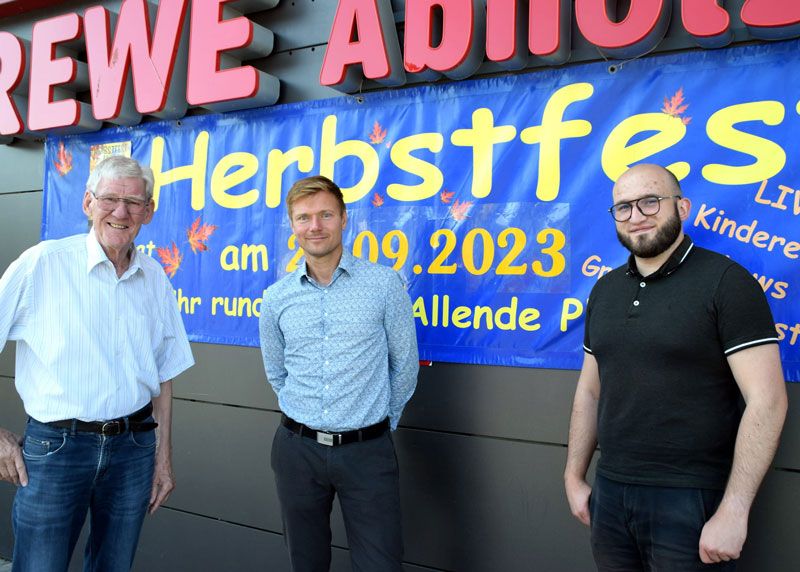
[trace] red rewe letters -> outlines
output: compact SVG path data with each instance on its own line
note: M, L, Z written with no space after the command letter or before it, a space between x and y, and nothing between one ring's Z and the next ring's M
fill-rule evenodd
M724 0L682 0L681 6L682 22L684 27L700 46L707 48L717 48L727 45L733 38L733 34L730 28L730 16L719 3Z
M631 0L629 10L623 21L615 22L616 14L608 12L611 5L605 0L575 0L576 19L579 29L586 39L608 55L617 58L631 58L645 53L657 45L664 37L670 20L672 0Z
M84 15L87 55L93 108L95 119L127 125L139 124L142 114L151 114L164 109L170 87L187 5L185 0L176 0L160 3L152 43L151 38L148 4L143 0L128 0L121 5L113 42L109 50L109 11L101 6L89 8ZM132 74L136 105L134 109L129 100L122 115L124 90L129 69Z
M388 86L402 85L406 79L402 64L402 57L397 36L394 27L394 19L390 0L353 0L339 2L331 30L329 42L342 47L337 50L326 50L320 74L320 84L331 86L346 92L357 90L362 81L362 73L352 64L360 64L366 76Z
M746 0L741 11L741 18L753 36L765 39L782 39L797 36L800 32L800 3L795 0Z
M19 111L12 98L12 92L16 89L23 77L25 68L25 51L21 40L7 32L0 32L0 54L2 54L2 61L0 67L0 135L14 135L22 132L24 127Z
M75 59L70 57L55 58L56 45L79 38L82 26L81 18L74 13L37 22L33 25L28 116L28 128L33 131L59 129L63 132L76 132L98 130L102 124L92 117L90 106L71 98L56 100L54 91L60 85L69 84L78 78L78 65Z
M453 79L462 79L474 73L483 61L485 41L485 9L481 0L406 0L405 45L405 70L411 72L422 72L429 70L440 72ZM437 45L434 45L434 8L441 9L441 38Z
M254 38L254 24L246 18L240 17L223 20L223 5L232 0L203 0L192 4L190 47L187 80L187 101L193 105L202 106L218 111L228 111L252 107L254 102L264 106L276 103L279 93L278 79L249 66L238 67L234 57L224 53L249 46ZM262 40L270 45L267 54L272 50L272 33L259 27L260 31L269 32L268 39Z

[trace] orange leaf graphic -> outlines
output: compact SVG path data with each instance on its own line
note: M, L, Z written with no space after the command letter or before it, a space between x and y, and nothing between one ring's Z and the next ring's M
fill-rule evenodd
M57 161L54 161L54 165L59 174L63 176L70 172L72 169L72 155L65 147L63 141L59 143L57 154Z
M450 204L454 195L454 192L447 191L445 188L440 194L440 199L442 203L446 204Z
M382 143L387 135L387 130L383 129L379 122L375 121L372 132L369 135L370 142L375 145Z
M372 201L372 205L376 207L380 207L384 204L384 200L381 196L381 195L376 192Z
M692 117L682 117L681 120L682 121L684 125L688 125L691 121Z
M172 248L167 247L163 248L160 247L155 250L162 264L167 275L172 279L180 266L183 257L175 243L172 241Z
M197 253L199 251L207 251L208 247L205 243L217 228L217 226L208 224L200 225L200 217L198 217L187 231L187 235L193 253Z
M473 204L473 201L468 201L460 202L457 198L450 208L450 215L453 219L457 221L461 221L465 220L468 216L469 211Z
M684 97L682 87L677 90L677 91L670 99L664 98L664 104L661 111L673 117L679 117L688 109L689 105L684 103Z

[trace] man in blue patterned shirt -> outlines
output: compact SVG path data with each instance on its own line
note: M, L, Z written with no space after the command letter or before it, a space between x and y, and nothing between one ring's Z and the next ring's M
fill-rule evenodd
M400 277L393 270L355 258L342 247L342 232L348 220L342 193L337 185L323 176L301 179L292 186L286 200L292 230L305 253L305 264L265 290L260 326L261 347L267 377L277 396L283 416L273 442L271 461L274 470L292 568L296 572L320 572L329 570L331 533L329 520L334 496L338 494L348 538L354 572L401 571L402 552L398 466L390 431L396 429L404 407L415 389L418 370L418 354L411 302Z

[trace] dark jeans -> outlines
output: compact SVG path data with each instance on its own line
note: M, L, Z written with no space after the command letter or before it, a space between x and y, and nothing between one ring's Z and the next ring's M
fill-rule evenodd
M148 506L154 470L155 430L110 436L54 428L30 419L24 435L23 454L29 480L27 487L18 487L13 505L12 518L15 540L13 556L13 572L65 572L88 511L91 524L89 538L85 549L84 568L85 572L125 572L130 570L144 517Z
M402 550L398 466L390 431L375 439L333 447L326 446L306 437L302 437L280 425L273 440L271 463L274 471L282 513L285 537L293 572L328 572L331 560L331 541L330 516L334 496L338 495L346 529L353 572L401 572Z
M699 556L699 540L703 526L714 513L722 497L723 491L704 489L651 486L625 484L597 475L590 500L592 550L599 572L655 572L734 571L735 561L704 565Z

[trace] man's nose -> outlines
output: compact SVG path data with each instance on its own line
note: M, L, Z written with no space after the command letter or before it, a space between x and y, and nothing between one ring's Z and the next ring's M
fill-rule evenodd
M321 227L321 218L315 215L311 217L311 228L313 229L317 229Z
M128 208L123 200L117 200L114 207L112 213L116 216L120 217L124 217L128 215Z
M640 222L646 219L646 215L642 214L642 213L638 207L639 206L635 204L632 206L630 222Z

